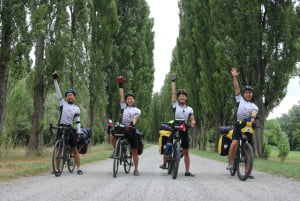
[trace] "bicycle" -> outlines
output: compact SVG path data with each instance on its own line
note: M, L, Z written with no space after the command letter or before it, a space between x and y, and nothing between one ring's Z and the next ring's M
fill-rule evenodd
M70 126L61 126L57 127L53 126L50 123L50 131L52 135L53 133L52 129L57 129L58 135L59 133L59 137L56 141L53 148L52 159L52 166L53 172L57 177L61 175L63 171L64 165L67 161L68 170L71 174L74 170L75 168L75 160L71 150L71 148L69 143L70 133L73 132L73 128ZM57 167L59 167L59 171L57 171Z
M237 150L233 165L233 167L230 171L230 176L234 176L237 171L237 175L240 180L243 181L247 180L251 174L253 167L254 160L254 156L253 149L251 145L248 141L250 138L250 136L254 134L255 123L243 121L238 122L244 125L239 133L239 137Z
M174 121L174 124L173 129L176 129L173 140L173 147L172 152L167 162L168 166L168 174L171 174L172 172L172 178L175 179L177 178L180 160L183 155L183 151L181 145L181 137L179 131L179 130L184 131L190 127L186 124L185 124L184 120L180 119L178 119Z
M131 150L129 143L127 139L127 133L125 127L125 125L117 123L116 124L114 127L112 134L116 137L117 137L115 149L113 159L113 175L114 179L117 175L119 166L123 164L125 173L127 174L129 173L132 166L133 166Z

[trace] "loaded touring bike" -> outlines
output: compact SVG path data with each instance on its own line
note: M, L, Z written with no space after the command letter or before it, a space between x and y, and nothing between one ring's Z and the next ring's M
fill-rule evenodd
M127 139L127 133L125 127L125 125L117 123L115 124L112 134L117 138L116 143L113 159L113 177L115 178L117 175L119 167L119 165L123 165L125 173L127 174L129 173L132 166L133 166L131 150L129 143Z
M57 177L61 175L63 171L64 165L66 163L67 163L68 169L69 172L73 172L75 168L75 160L73 155L71 149L69 142L70 135L73 130L72 126L62 126L56 127L51 124L50 125L50 131L52 135L53 133L52 129L57 129L58 137L53 148L52 159L52 166L53 172Z
M174 129L176 130L174 136L173 141L173 145L172 152L168 160L168 174L172 174L172 178L175 179L177 178L180 160L183 155L183 151L181 145L181 136L179 130L184 131L190 127L186 124L185 123L183 119L178 119L174 121L173 128Z
M251 174L253 167L254 159L254 155L252 146L249 141L254 133L255 123L243 121L240 121L239 124L243 125L239 127L242 127L241 132L239 132L239 136L238 145L235 158L234 160L233 167L230 171L230 175L233 176L237 173L238 178L242 181L244 181L248 179Z

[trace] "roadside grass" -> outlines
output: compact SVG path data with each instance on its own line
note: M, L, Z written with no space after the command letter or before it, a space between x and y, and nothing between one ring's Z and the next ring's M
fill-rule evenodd
M3 148L0 153L0 181L4 181L22 176L30 176L48 172L52 172L51 160L52 154L52 147L48 147L43 150L44 151L43 155L38 157L28 154L26 148L22 147L18 147L18 148L6 150L4 152ZM112 150L111 145L107 144L103 144L105 145L100 145L92 146L85 155L80 155L81 159L81 164L91 163L95 161L107 159Z
M271 153L271 154L268 160L263 159L255 158L254 163L254 169L257 170L277 175L283 176L289 178L293 178L300 181L300 152L298 151L290 151L289 155L286 158L282 163L281 160L278 156L279 150L275 147L273 147ZM194 149L191 149L190 152L194 154L199 155L203 157L212 159L220 161L227 162L228 161L227 156L220 156L218 153L214 152L206 151L202 151ZM225 170L225 165L224 167L224 172Z

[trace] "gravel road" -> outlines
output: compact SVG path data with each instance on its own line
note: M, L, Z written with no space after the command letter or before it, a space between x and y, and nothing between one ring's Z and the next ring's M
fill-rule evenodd
M242 182L237 177L233 177L225 170L226 164L197 156L191 154L191 172L197 176L193 177L184 177L184 163L181 159L178 178L174 180L168 175L166 170L162 170L158 168L161 162L161 156L159 155L157 146L152 146L146 149L140 159L140 169L141 176L137 177L132 175L132 169L130 174L125 174L123 168L119 169L118 177L113 179L112 172L113 160L109 159L89 164L82 166L84 175L71 174L66 171L60 177L56 177L49 173L38 176L30 177L25 177L0 183L0 200L7 201L99 201L166 201L220 201L224 200L241 201L300 201L299 194L300 186L300 182L289 179L268 174L257 171L253 171L253 176L256 178Z

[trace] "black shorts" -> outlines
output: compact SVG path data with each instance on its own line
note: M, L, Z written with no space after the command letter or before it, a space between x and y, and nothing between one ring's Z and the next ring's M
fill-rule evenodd
M184 149L189 149L189 143L190 139L189 141L188 131L182 132L184 131L179 131L179 134L181 138L181 147ZM175 134L177 130L174 129L168 139L168 143L173 143L174 134Z
M241 133L241 129L246 125L242 124L239 124L238 121L234 127L233 135L232 136L232 140L239 140L239 134ZM252 146L254 145L253 140L253 134L249 134L247 135L248 141Z
M72 127L70 127L69 131L68 129L69 135L69 141L70 147L77 147L76 134L76 130ZM61 132L62 131L58 130L56 139L60 139L61 137Z
M127 139L130 145L131 149L137 149L138 147L138 137L136 133L136 129L134 128L130 130L127 134Z

